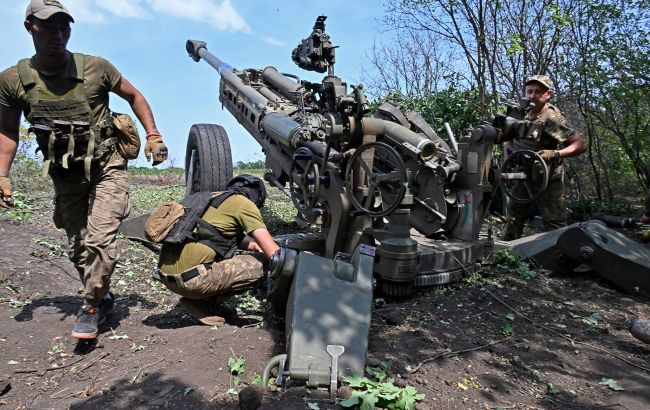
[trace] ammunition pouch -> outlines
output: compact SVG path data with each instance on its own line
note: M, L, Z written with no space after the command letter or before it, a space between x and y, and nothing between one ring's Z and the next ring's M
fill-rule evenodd
M112 113L113 124L114 128L114 133L117 139L117 150L124 159L131 160L135 159L138 157L141 145L141 141L135 124L132 118L126 114Z
M235 253L244 235L231 238L227 238L215 227L202 218L209 207L218 207L226 198L239 193L232 191L227 191L215 197L211 192L198 192L187 196L179 203L174 201L164 202L153 211L145 224L145 236L150 240L157 243L163 243L178 245L190 242L197 242L205 245L214 250L218 261L231 258Z
M43 176L47 175L51 165L59 165L68 170L72 164L83 162L86 178L90 180L90 171L93 161L103 157L117 141L113 135L112 120L103 121L92 127L88 122L78 121L69 121L53 120L52 127L42 124L36 124L29 129L29 133L34 135L38 146L37 150L42 152L44 159Z

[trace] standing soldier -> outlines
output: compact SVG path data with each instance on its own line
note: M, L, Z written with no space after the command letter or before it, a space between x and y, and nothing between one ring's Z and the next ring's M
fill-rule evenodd
M525 95L535 106L528 111L526 118L530 124L522 137L503 144L505 149L514 148L514 151L522 149L536 151L546 161L549 171L549 181L547 189L537 200L537 205L544 222L544 227L547 231L566 226L567 220L567 209L564 193L564 174L561 159L578 155L586 151L586 144L580 135L566 124L566 120L558 108L548 102L553 95L553 82L547 75L536 75L529 78L525 85ZM518 204L510 201L508 205L508 220L504 240L513 240L521 237L524 225L528 215L530 204Z
M66 230L70 246L69 257L78 271L84 287L83 302L71 335L79 339L94 339L100 325L112 309L114 302L109 290L110 278L117 261L116 233L120 223L129 213L129 192L123 141L120 137L121 120L114 121L108 106L111 91L127 101L146 131L145 155L149 159L153 154L153 166L167 158L167 149L156 127L151 109L143 95L104 58L68 52L67 45L74 20L66 8L57 0L32 0L27 8L24 26L33 39L35 55L0 73L0 208L6 208L13 204L9 172L18 147L21 112L31 125L29 132L34 134L45 161L44 168L53 181L55 195L54 224ZM129 128L132 143L140 143L132 122Z

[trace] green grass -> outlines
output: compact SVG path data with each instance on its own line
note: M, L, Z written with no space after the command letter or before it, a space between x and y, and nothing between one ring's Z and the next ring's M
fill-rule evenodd
M161 202L174 200L177 201L183 198L185 191L185 186L165 186L145 185L133 184L130 191L132 209L131 212L131 216L135 216L150 212L158 206Z
M234 168L233 171L233 176L241 174L249 174L257 176L261 178L262 178L266 170L262 168L249 168L243 167L245 168Z
M127 172L131 175L172 175L176 176L184 174L184 169L175 167L164 168L142 167L129 167Z

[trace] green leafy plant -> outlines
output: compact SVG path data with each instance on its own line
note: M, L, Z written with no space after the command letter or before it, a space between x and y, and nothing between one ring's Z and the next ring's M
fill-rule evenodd
M230 357L228 360L228 366L229 370L232 375L237 376L242 375L245 370L246 359L242 356L237 356L235 357Z
M9 306L13 308L21 308L32 303L32 300L20 301L16 299L10 299L9 302Z
M612 390L617 391L624 391L625 389L618 384L618 382L610 378L602 378L601 382L598 384L606 386Z
M547 394L551 395L556 396L560 394L560 390L555 387L552 383L548 383L547 386Z
M48 353L49 355L53 355L53 356L61 354L65 352L65 344L62 342L61 342L52 346L52 347Z
M507 250L497 250L494 255L494 260L496 267L509 273L514 273L519 275L523 278L527 280L533 279L537 274L524 259L524 258Z
M510 323L504 324L501 328L502 333L507 336L511 336L514 335L514 325Z
M231 375L230 385L230 389L228 390L228 394L237 394L237 393L233 386L241 386L241 380L240 376L244 373L245 369L246 359L242 356L231 356L228 360L228 365L229 371Z
M415 408L415 403L424 399L424 394L419 394L414 387L410 386L403 388L395 386L392 379L388 378L388 374L392 366L392 362L388 361L381 361L378 366L366 366L367 377L354 376L346 380L349 386L354 390L351 396L346 400L339 404L344 407L351 407L359 405L361 409L373 409L376 407L380 407L392 410L407 410Z
M384 382L378 381L374 381L366 377L353 376L345 380L353 390L351 396L346 400L339 404L344 407L351 407L358 406L362 410L371 410L377 407L393 410L408 410L415 409L416 403L424 399L425 395L417 392L415 388L411 386L407 386L403 388L395 386L392 379L388 379Z
M593 326L597 326L600 320L602 320L602 316L597 312L593 312L590 316L582 318L582 321L587 324Z

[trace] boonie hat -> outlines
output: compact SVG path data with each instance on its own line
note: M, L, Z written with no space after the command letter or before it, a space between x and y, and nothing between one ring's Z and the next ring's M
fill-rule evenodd
M64 13L70 18L71 22L75 22L73 18L67 9L60 1L56 0L32 0L27 7L26 12L25 18L27 19L31 14L41 20L47 20L52 16L57 13Z
M529 77L525 84L526 85L530 84L532 82L536 82L541 84L548 89L551 90L553 89L553 83L549 76L543 75L534 75L530 77Z

